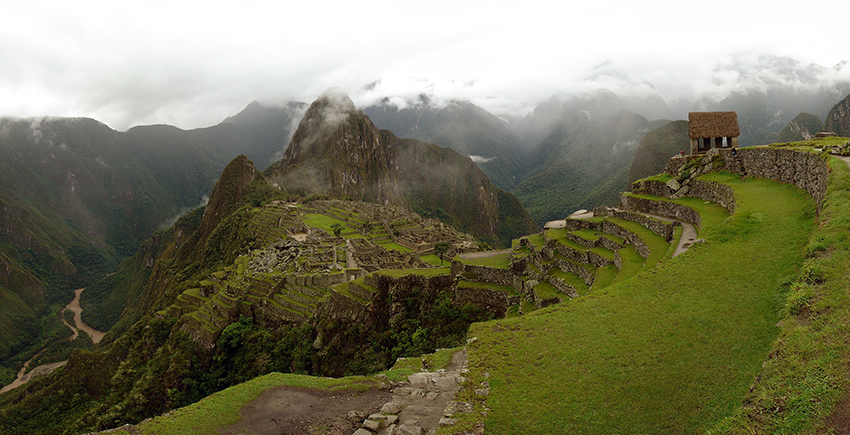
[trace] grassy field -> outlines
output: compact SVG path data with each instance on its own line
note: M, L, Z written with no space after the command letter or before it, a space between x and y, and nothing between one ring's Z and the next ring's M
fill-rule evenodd
M563 304L536 311L525 316L472 325L469 335L475 339L468 345L470 376L474 383L487 373L491 391L486 403L491 409L485 418L488 434L538 433L701 433L739 407L777 336L781 289L797 272L815 219L811 199L801 190L770 181L714 173L707 178L727 183L735 190L739 206L733 217L715 205L692 199L688 205L697 209L704 219L700 235L706 242L653 268L643 269L637 276Z

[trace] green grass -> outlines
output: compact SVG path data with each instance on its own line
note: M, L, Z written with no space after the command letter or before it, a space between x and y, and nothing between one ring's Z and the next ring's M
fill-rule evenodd
M553 286L547 282L543 282L533 287L533 289L538 298L545 299L549 299L555 297L557 297L563 300L569 300L569 297L560 292Z
M614 264L597 269L595 279L593 284L589 290L592 291L599 291L611 285L619 273L619 271ZM578 293L581 295L583 293Z
M601 231L597 231L590 229L582 229L580 230L572 231L572 234L587 240L594 241L598 239L603 234Z
M424 262L431 265L441 267L446 266L451 264L451 258L446 258L441 261L439 257L433 254L421 256L420 255L420 259Z
M769 181L719 175L713 178L730 184L737 194L738 206L735 216L715 214L711 205L695 204L706 211L701 236L707 241L655 267L642 269L633 279L625 280L571 301L516 318L496 320L473 325L468 336L476 338L468 346L471 383L483 380L483 372L489 372L490 395L486 405L491 408L485 419L488 434L539 433L702 433L739 407L777 335L780 288L801 264L805 243L814 225L813 203L802 190ZM663 256L668 250L663 246L656 255Z
M535 235L530 235L525 238L531 243L538 248L542 248L543 247L545 242L542 235L540 234L533 234Z
M401 382L406 381L409 375L420 372L425 368L429 371L434 371L446 368L450 365L452 357L456 352L463 350L461 347L447 349L441 349L432 354L423 355L418 357L414 357L400 358L389 371L383 372L389 380L395 382Z
M510 265L509 251L505 251L491 256L467 259L460 257L457 259L464 264L471 265L484 266L507 269Z
M582 278L572 273L559 270L555 269L551 274L552 277L564 279L565 282L573 286L579 295L586 294L589 289Z
M621 282L636 275L640 271L644 264L644 258L640 256L632 245L629 245L618 251L622 260L622 267L618 272L612 283Z
M248 403L254 400L264 391L270 388L286 386L334 391L353 389L359 391L364 391L379 385L381 380L373 377L323 378L291 374L272 373L213 394L192 405L177 409L168 414L136 426L144 435L197 434L206 434L217 433L216 429L236 423L240 418L239 410Z
M303 221L308 226L321 229L332 235L334 231L331 225L338 224L342 225L346 228L342 230L343 234L351 229L351 225L347 222L321 214L305 214Z
M850 397L850 352L847 345L850 340L850 283L847 272L850 267L850 171L844 162L833 158L829 161L831 169L831 179L825 204L820 217L821 224L805 248L808 257L803 268L785 287L779 338L774 344L758 381L745 399L745 405L713 428L713 433L747 434L752 433L805 434L844 433L825 420L834 412L840 415L847 414L836 406Z

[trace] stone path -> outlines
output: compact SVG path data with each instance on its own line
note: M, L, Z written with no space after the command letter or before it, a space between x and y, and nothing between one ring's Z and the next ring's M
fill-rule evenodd
M407 382L394 385L392 389L392 400L382 406L380 412L370 415L364 420L361 428L354 432L354 435L422 435L435 434L441 426L454 424L452 417L455 412L462 411L464 407L452 401L458 387L462 381L462 371L465 364L465 350L454 353L450 367L432 372L423 372L410 375Z

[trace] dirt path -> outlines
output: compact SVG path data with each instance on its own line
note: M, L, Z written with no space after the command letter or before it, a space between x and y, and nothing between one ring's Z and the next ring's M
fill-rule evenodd
M453 398L465 359L465 351L459 351L453 356L452 363L447 369L410 375L407 382L394 383L388 388L375 388L365 392L343 391L332 392L292 387L280 387L267 390L240 410L241 419L237 423L217 430L220 435L254 434L259 435L320 434L327 435L348 435L365 433L383 435L394 433L416 433L425 434L434 429L438 428L448 402ZM371 431L362 428L373 426Z
M332 392L292 387L279 387L264 391L259 397L240 410L242 417L236 424L217 430L222 435L250 434L263 435L317 434L340 435L350 435L360 427L361 417L353 420L348 419L349 411L355 411L365 416L377 412L384 403L391 398L391 393L385 389L373 389L365 392L343 391Z

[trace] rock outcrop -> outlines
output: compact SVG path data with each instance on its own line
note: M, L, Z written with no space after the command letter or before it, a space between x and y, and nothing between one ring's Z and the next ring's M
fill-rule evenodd
M452 150L412 139L400 139L388 130L379 130L363 112L355 108L349 97L340 91L328 90L311 105L292 139L282 160L271 166L266 173L269 179L282 189L304 195L317 194L405 207L426 217L434 217L496 245L507 244L513 238L537 230L524 208L510 204L511 216L505 216L500 207L500 196L512 195L497 189L472 160ZM512 228L500 228L500 219L513 218Z

